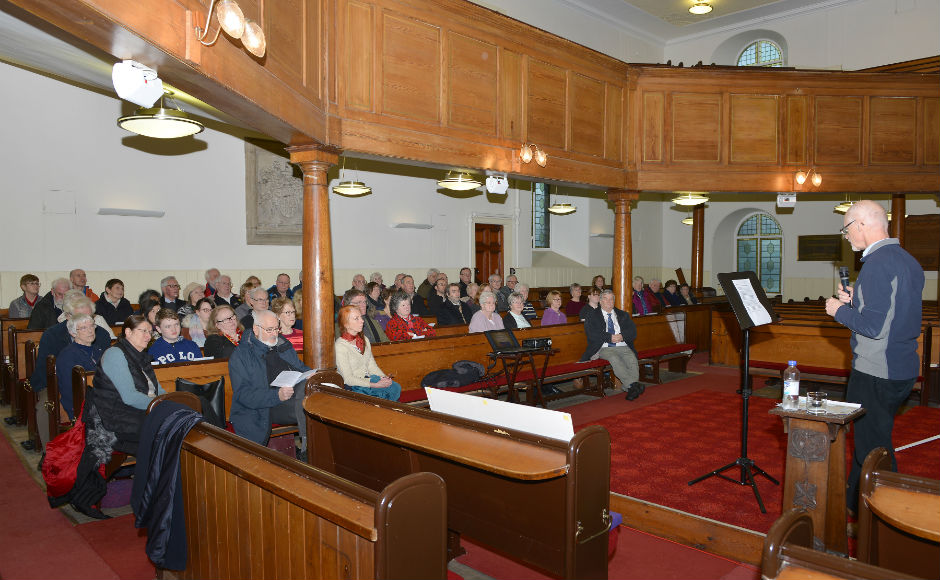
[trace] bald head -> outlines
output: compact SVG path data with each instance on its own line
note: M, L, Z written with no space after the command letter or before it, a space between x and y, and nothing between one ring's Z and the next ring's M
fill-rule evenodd
M257 339L261 342L272 347L277 344L279 329L279 325L277 317L271 310L262 310L253 312L254 320L253 331Z
M885 211L880 204L869 200L862 200L852 205L843 218L844 235L854 251L863 251L873 244L888 237L888 223Z
M876 230L881 230L886 236L888 232L888 222L886 212L881 205L871 200L861 200L852 205L846 213L846 219L850 221L854 219L860 222L863 222L865 226L874 226Z

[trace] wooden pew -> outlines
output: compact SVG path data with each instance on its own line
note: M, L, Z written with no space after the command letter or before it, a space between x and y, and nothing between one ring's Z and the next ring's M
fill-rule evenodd
M408 474L375 491L301 463L202 422L194 427L183 441L180 460L187 538L187 569L173 576L186 579L211 578L251 579L264 577L304 579L365 578L446 578L446 495L443 480L430 473ZM169 577L161 569L157 577Z
M22 399L27 429L27 439L20 443L24 448L42 453L42 444L39 434L36 410L38 403L38 397L27 379L23 384L24 391ZM39 340L27 340L24 347L25 369L26 377L32 377L39 364L38 357L38 348Z
M15 373L11 361L10 342L8 338L8 329L11 327L26 329L29 318L16 318L0 317L0 353L2 353L2 358L3 366L0 370L0 403L5 404L10 404L10 398L13 388L10 379Z
M826 580L835 578L883 580L916 578L896 571L878 567L813 549L813 523L809 515L795 508L784 513L772 526L765 537L761 567L761 577L770 580Z
M304 406L308 415L309 455L311 464L375 490L406 474L425 470L440 475L447 484L447 525L451 533L449 557L459 556L458 534L473 538L554 576L564 578L607 578L607 533L610 527L609 504L610 442L608 431L596 425L579 431L570 442L559 441L373 398L308 381Z
M668 363L669 371L684 373L696 345L677 341L667 314L661 314L633 318L637 328L637 338L634 344L640 368L640 381L661 384L660 375L660 365L664 362Z
M22 329L12 326L8 330L8 336L13 377L11 397L11 410L8 422L12 424L22 425L26 424L27 416L26 411L29 400L33 399L33 395L29 386L29 376L26 365L26 341L33 341L38 344L43 331L37 330Z
M62 408L60 400L59 381L56 371L56 357L50 354L46 359L45 365L47 380L47 400L45 404L45 411L48 416L48 423L49 429L47 441L51 441L60 434L70 429L74 422L69 420L67 415ZM81 408L76 408L72 410L77 414Z
M858 556L860 561L923 578L940 578L940 481L926 478L892 472L889 454L881 447L872 451L864 461L861 475L858 520Z
M401 402L413 402L425 399L421 383L424 376L433 371L450 367L458 360L470 360L487 366L491 363L488 354L492 349L482 333L435 337L428 339L382 343L371 347L378 366L385 372L394 375L396 381L403 386ZM552 337L552 348L559 351L549 360L549 367L546 373L546 383L583 379L578 390L551 396L556 397L580 393L603 396L603 391L608 385L604 372L610 365L605 361L593 361L589 363L576 363L587 347L582 325L576 322L567 324L518 330L515 334L520 341L529 337ZM462 391L480 390L493 384L481 382L458 389ZM524 373L520 371L516 382L531 381L531 371ZM496 380L497 386L505 384L505 379L500 373Z

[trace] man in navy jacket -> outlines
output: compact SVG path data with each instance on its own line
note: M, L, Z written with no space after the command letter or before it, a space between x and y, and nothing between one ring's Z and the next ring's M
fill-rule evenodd
M918 262L901 247L898 240L888 237L888 223L884 209L874 201L864 200L854 204L844 216L842 232L854 251L862 251L863 266L854 285L838 292L838 297L826 300L826 312L852 331L851 345L853 352L852 371L847 384L846 397L847 402L861 403L867 412L855 422L855 446L848 484L847 503L849 510L856 511L858 504L858 487L862 463L869 452L878 447L885 447L892 459L892 469L896 469L892 440L894 417L899 407L909 396L919 372L919 360L916 350L921 328L924 273Z
M622 389L626 391L626 400L633 400L640 396L645 389L644 385L639 382L639 369L635 349L633 345L637 335L636 327L628 313L614 307L614 295L610 289L602 290L598 309L588 308L582 309L582 313L586 311L584 325L588 347L580 359L584 361L602 358L609 361L615 375L622 382Z

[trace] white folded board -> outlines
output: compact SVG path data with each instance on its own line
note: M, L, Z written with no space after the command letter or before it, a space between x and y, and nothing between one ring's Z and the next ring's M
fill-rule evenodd
M571 414L491 399L425 387L431 410L459 417L568 442L574 435Z

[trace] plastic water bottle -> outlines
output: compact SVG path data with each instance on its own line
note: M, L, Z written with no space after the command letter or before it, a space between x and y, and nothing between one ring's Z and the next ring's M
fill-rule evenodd
M783 408L788 409L798 409L800 373L797 367L797 361L791 360L787 362L789 366L783 371Z

